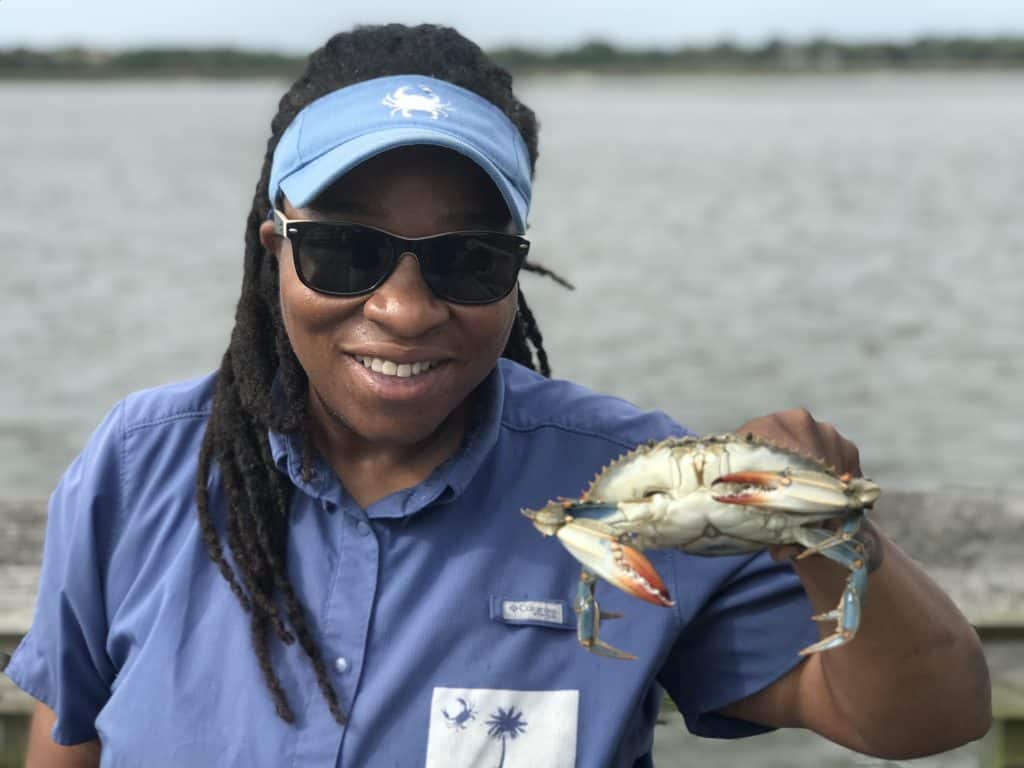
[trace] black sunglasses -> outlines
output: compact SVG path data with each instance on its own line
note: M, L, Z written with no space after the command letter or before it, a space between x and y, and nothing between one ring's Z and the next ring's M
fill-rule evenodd
M333 296L352 297L372 292L388 279L405 253L412 253L417 259L425 282L438 298L458 304L488 304L501 300L512 291L529 250L529 242L520 236L486 231L453 232L418 238L403 238L370 226L343 222L308 220L290 220L274 209L274 231L291 242L296 273L303 284L314 291Z

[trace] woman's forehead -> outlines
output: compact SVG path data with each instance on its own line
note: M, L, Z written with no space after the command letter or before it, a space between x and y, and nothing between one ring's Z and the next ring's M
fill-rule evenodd
M509 215L508 209L497 187L483 169L472 160L450 149L428 145L414 145L392 149L370 158L351 170L324 190L309 207L317 212L352 213L374 216L387 214L386 201L395 196L395 185L412 186L437 199L439 203L461 203L472 206L472 211L503 222Z
M466 156L446 147L423 144L401 146L379 153L357 165L340 178L339 183L355 178L361 180L370 175L395 175L412 172L441 176L463 177L469 180L479 180L491 186L495 186L486 173L478 164Z

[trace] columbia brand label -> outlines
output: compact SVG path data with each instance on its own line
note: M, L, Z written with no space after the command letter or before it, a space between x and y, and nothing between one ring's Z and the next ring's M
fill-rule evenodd
M501 604L502 619L509 622L526 621L543 623L564 624L564 619L563 603L559 602L545 601L521 601L503 600Z
M579 694L578 690L530 691L495 689L435 687L432 695L425 768L476 768L480 766L500 766L506 768L575 768L576 758Z
M575 618L572 614L566 601L554 599L535 599L511 598L492 594L489 599L489 615L492 620L512 625L528 625L575 630Z

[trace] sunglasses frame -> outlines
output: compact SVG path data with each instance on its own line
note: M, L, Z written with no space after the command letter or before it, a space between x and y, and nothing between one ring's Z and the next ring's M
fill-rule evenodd
M372 293L387 281L394 272L404 254L409 253L419 260L418 244L454 236L498 236L516 241L518 261L515 268L516 279L505 293L497 297L479 301L469 301L453 299L439 294L423 275L425 284L437 298L450 303L464 305L485 305L495 303L505 298L511 293L518 281L518 275L526 260L530 246L529 241L518 235L482 230L454 231L414 238L405 238L379 228L364 224L335 220L304 219L300 220L287 218L282 212L274 207L273 212L274 233L291 242L295 272L304 286L319 294L344 298L352 298ZM376 232L386 236L391 245L393 262L390 267L371 287L355 292L338 292L328 291L310 284L303 275L299 259L299 253L306 228L312 226L340 226Z

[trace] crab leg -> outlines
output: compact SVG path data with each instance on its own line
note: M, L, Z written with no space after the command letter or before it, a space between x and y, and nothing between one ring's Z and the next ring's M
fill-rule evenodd
M812 617L817 621L836 620L836 629L833 634L800 651L800 655L807 655L843 645L853 639L859 626L863 604L865 599L868 575L862 544L853 538L860 527L863 517L862 513L857 513L844 520L839 532L814 528L799 528L796 537L807 548L800 558L810 553L818 553L848 568L851 572L838 605L834 610Z
M796 559L803 559L815 554L823 554L827 556L826 550L855 541L855 535L860 529L863 519L863 513L857 512L845 519L839 529L829 535L820 529L808 528L802 530L808 534L812 541L818 539L816 543L805 545L804 551L799 554ZM856 547L856 552L862 555L859 543L849 546Z
M616 648L598 639L600 620L622 618L622 613L601 611L594 596L597 577L585 568L581 572L574 608L577 618L577 634L580 645L590 651L599 655L626 660L635 660L635 656Z
M872 503L879 494L877 485L867 480L846 475L835 477L823 472L785 470L781 472L747 471L728 474L718 477L711 485L730 484L753 486L737 493L719 495L714 497L717 501L725 503L768 507L791 513L806 513L817 514L834 510L838 513L852 508L859 509Z

